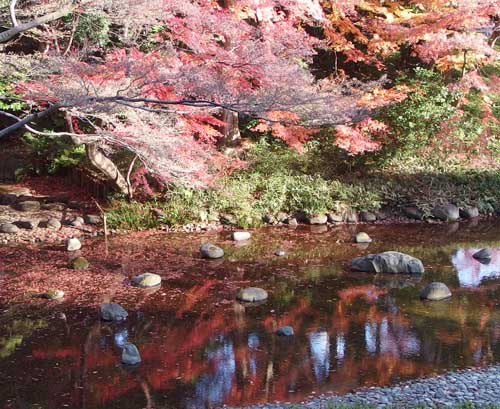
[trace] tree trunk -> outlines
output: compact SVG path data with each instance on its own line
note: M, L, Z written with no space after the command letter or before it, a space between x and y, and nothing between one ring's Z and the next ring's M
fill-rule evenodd
M224 136L219 145L222 149L234 147L240 144L241 139L241 135L239 129L239 124L238 113L225 109L223 109L222 119L225 123Z
M105 156L96 144L87 143L85 144L86 154L91 163L95 167L105 175L107 179L111 180L117 189L122 193L128 196L130 194L128 185L126 180L112 160Z

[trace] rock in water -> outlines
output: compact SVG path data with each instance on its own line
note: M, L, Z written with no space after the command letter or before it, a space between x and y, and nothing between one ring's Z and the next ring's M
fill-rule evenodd
M76 238L69 238L67 242L67 251L75 251L80 250L82 246L80 241Z
M277 249L279 250L276 250L274 254L279 257L282 257L286 255L286 252L283 250L281 249Z
M71 268L75 270L84 270L88 269L90 264L88 260L86 258L82 257L77 257L71 261Z
M134 344L130 343L126 343L123 347L121 359L122 363L126 365L135 365L140 363L141 361L141 357L139 352L137 348Z
M42 294L42 297L47 299L54 300L63 298L65 294L64 291L60 290L55 290L51 289Z
M239 290L236 297L239 301L248 302L257 302L266 300L268 297L268 292L263 289L255 287L246 287L248 288L243 288Z
M422 274L425 270L422 262L418 259L406 254L392 251L391 251L359 257L352 260L351 265L352 270L377 273L403 273Z
M294 332L293 327L289 326L281 326L276 332L277 335L282 336L293 336L294 334Z
M443 221L451 222L455 221L459 219L459 208L452 204L446 204L444 205L439 205L435 206L432 210L432 215L437 219Z
M157 286L161 284L161 278L159 275L151 273L145 273L134 277L132 280L133 285L139 287L144 288L148 288Z
M235 241L244 241L250 239L251 235L251 233L250 232L242 231L236 231L232 233L232 239Z
M200 248L200 252L203 258L212 259L216 259L221 258L224 256L224 252L221 248L211 244L207 243L208 244L202 244Z
M4 224L0 224L0 232L3 233L13 234L18 232L19 230L19 229L15 224L9 223L2 223Z
M107 321L121 321L125 320L128 316L128 312L124 308L118 304L114 303L105 303L100 305L100 315L102 320Z
M364 232L360 232L356 235L355 240L355 242L358 243L371 243L372 241L371 237L366 233Z
M473 258L477 260L490 260L492 256L492 253L490 249L484 248L480 250L473 254Z
M425 287L420 293L420 298L432 301L437 301L445 299L451 297L451 292L447 286L443 283L439 282L432 282Z
M467 207L465 208L460 208L459 213L461 218L468 219L476 218L479 217L479 211L477 207Z

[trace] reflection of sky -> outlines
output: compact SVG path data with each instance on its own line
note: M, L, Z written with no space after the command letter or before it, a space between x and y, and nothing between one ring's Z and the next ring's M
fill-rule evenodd
M236 365L233 344L230 340L224 339L222 342L223 344L214 350L208 352L206 355L210 367L214 368L214 372L209 374L204 374L199 377L196 383L195 390L195 396L192 401L188 404L188 408L198 408L222 403L231 390L234 379Z
M459 284L463 287L475 287L479 286L482 280L490 278L500 277L500 249L491 249L492 253L491 263L487 264L483 264L471 257L481 248L470 248L468 249L459 249L452 255L452 263L458 273Z
M257 363L255 354L255 350L259 347L260 343L258 336L256 333L250 333L248 336L249 358L249 368L252 375L255 376L257 372Z
M377 331L377 325L376 323L366 322L365 325L365 340L367 352L372 353L370 354L376 353Z
M121 348L123 348L125 344L126 342L127 344L128 333L127 329L122 329L114 334L114 339L115 345Z
M327 378L329 372L330 362L330 341L328 333L325 331L317 331L309 334L310 349L312 358L314 374L318 382L322 381Z

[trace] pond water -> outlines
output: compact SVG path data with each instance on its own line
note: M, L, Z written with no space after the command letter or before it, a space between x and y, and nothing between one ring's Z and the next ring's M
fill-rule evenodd
M426 224L280 228L256 230L248 243L232 243L226 233L136 235L111 239L107 253L102 252L102 242L96 241L85 254L95 269L119 277L119 289L107 295L128 308L131 317L123 324L99 323L95 306L76 296L60 303L24 308L4 300L0 322L0 408L210 408L225 405L245 405L272 401L295 402L323 393L345 393L364 386L383 385L460 368L500 362L500 222L489 222L447 225ZM379 275L351 272L347 267L354 256L389 250L402 251L422 259L427 270L423 276ZM419 301L418 291L430 281L444 281L453 291L452 299L431 303ZM129 288L127 279L137 272L157 272L165 277L161 289L151 292ZM266 303L247 307L233 300L238 287L251 285L265 288L271 296ZM135 369L120 365L120 348L127 340L136 344L144 361ZM198 260L197 251L200 243L209 241L224 247L227 256L221 261ZM0 285L5 286L20 273L11 262L16 257L23 259L23 249L10 248L3 261L10 271L0 276ZM490 264L482 264L471 258L475 251L486 246L494 250ZM368 246L351 244L356 231L367 231L375 241ZM59 250L39 248L31 251L42 261L52 250L60 259L68 256ZM287 338L272 334L281 325L293 325L295 336ZM273 254L279 247L287 252L284 258Z

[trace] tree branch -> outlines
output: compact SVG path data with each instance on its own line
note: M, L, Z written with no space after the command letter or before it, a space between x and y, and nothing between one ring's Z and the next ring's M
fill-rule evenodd
M6 42L8 41L17 35L23 32L47 23L60 18L68 14L73 11L76 7L76 5L72 4L63 7L59 10L53 12L37 18L29 22L20 24L16 24L17 22L14 11L14 8L16 1L12 1L10 4L11 15L11 19L13 23L13 27L7 30L0 33L0 43Z
M10 3L9 8L12 25L15 27L19 25L18 24L15 12L15 8L17 1L18 0L12 0Z

